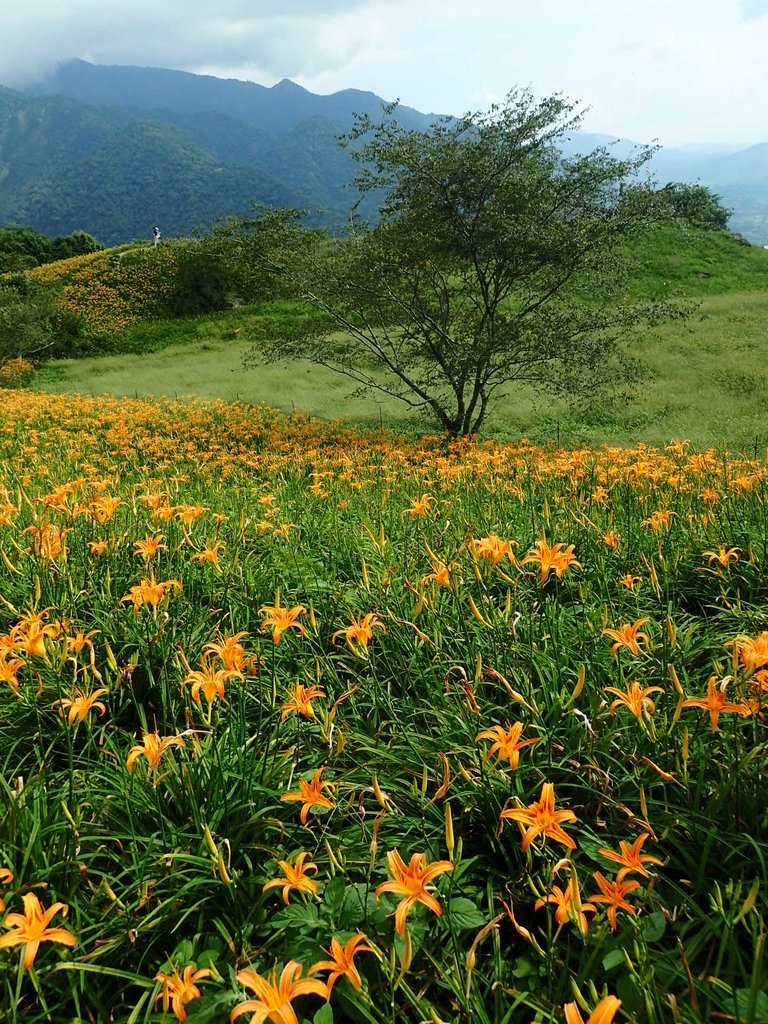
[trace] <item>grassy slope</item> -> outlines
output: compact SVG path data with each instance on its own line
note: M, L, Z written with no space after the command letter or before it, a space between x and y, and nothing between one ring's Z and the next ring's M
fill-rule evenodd
M698 446L721 445L752 450L768 445L764 408L768 368L768 347L765 342L768 319L768 252L741 244L728 234L669 228L655 233L637 252L638 268L632 282L631 297L671 294L701 301L696 315L685 324L670 324L650 335L647 331L631 340L632 351L649 366L648 378L627 404L613 403L577 417L564 405L519 391L498 401L486 430L503 437L526 434L536 441L635 443L663 444L673 436L688 437ZM250 346L243 339L249 314L239 309L231 313L166 323L146 323L125 334L119 344L140 353L49 363L39 374L39 387L49 391L131 395L195 395L271 403L288 410L294 408L326 417L344 416L359 424L420 425L424 422L387 396L350 397L351 383L307 362L243 369L243 358Z

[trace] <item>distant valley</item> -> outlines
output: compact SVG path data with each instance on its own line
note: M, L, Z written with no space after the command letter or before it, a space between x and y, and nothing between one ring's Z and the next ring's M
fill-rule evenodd
M246 212L251 201L306 209L327 223L345 223L358 196L348 187L356 168L350 153L338 146L337 137L352 128L355 113L379 114L383 101L372 93L348 89L328 96L315 95L287 80L272 87L163 69L92 65L80 60L61 65L48 79L20 92L0 86L0 224L21 223L53 236L81 228L108 244L148 235L153 224L159 224L166 236L187 234L221 216ZM733 213L729 227L757 244L768 244L768 147L767 143L746 148L693 146L659 151L650 168L661 185L669 181L700 182L716 191ZM611 143L619 156L633 144L607 136L576 134L569 143L571 151L583 151ZM412 128L426 127L437 117L403 106L398 109L398 120ZM358 212L374 215L370 204Z

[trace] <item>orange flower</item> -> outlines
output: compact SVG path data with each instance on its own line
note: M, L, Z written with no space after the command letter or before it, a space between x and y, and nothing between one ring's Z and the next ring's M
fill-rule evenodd
M582 564L578 562L573 553L574 548L573 544L566 546L562 543L557 543L550 547L544 537L536 541L534 547L522 561L521 565L532 563L540 564L539 579L542 584L546 581L553 570L559 580L571 566L582 568Z
M51 919L61 910L65 917L69 908L61 902L55 903L45 911L35 894L27 893L22 898L24 906L24 913L8 913L3 925L10 930L0 938L0 948L5 948L24 943L23 969L32 968L40 943L50 941L73 947L78 943L75 937L64 928L48 928Z
M422 577L421 580L422 587L426 582L434 581L438 586L445 587L449 587L451 582L451 568L437 558L431 558L433 572Z
M134 613L138 616L140 607L145 604L150 604L155 611L158 604L164 600L168 591L174 589L179 593L182 589L182 584L177 579L158 583L153 577L144 577L139 584L131 587L129 593L121 598L121 603L131 601L134 606Z
M221 541L217 541L216 543L206 544L202 552L196 553L191 555L191 559L198 562L201 567L206 561L212 563L217 570L219 570L219 555L227 546Z
M598 1004L585 1023L576 1003L572 1002L564 1005L566 1024L611 1024L622 1002L617 997L609 995L603 998Z
M10 656L7 651L3 650L0 653L0 682L8 683L9 686L17 692L19 688L18 671L24 666L25 662L21 659Z
M204 651L214 654L222 661L224 668L228 670L235 669L240 670L245 667L245 649L239 640L249 635L245 630L230 636L224 635L219 642L210 642L204 646Z
M285 720L291 712L297 712L305 717L314 718L315 714L311 701L315 698L326 698L326 694L320 687L314 686L305 687L302 683L296 682L290 691L289 689L290 699L283 704L281 710L281 720Z
M557 886L553 887L552 892L545 897L538 899L533 906L535 911L548 904L556 905L555 920L558 925L562 926L571 921L577 925L582 936L587 935L588 925L586 912L597 913L597 908L589 902L582 903L578 892L578 884L575 873L572 873L569 883L564 890Z
M683 707L697 707L709 712L712 733L716 732L719 715L725 712L732 712L744 716L751 714L751 708L746 704L736 704L726 699L726 689L728 685L732 681L732 677L728 676L724 677L718 685L716 675L711 675L708 680L706 698L691 698L683 701Z
M492 727L477 734L475 743L483 739L489 739L494 741L488 751L488 757L498 752L499 760L509 760L511 769L516 771L519 761L519 751L525 747L539 741L540 736L520 742L520 737L525 725L518 722L508 726L507 730L498 725Z
M768 666L768 631L762 631L754 638L743 635L738 636L726 646L734 646L741 663L748 672Z
M738 561L741 549L734 547L727 549L723 546L719 546L717 551L704 551L702 557L708 557L708 564L711 566L713 562L717 561L722 568L726 568L731 561Z
M195 965L191 964L184 968L183 974L180 975L176 969L171 974L160 972L155 975L155 979L163 984L163 988L160 994L156 997L155 1006L162 1001L162 1009L165 1014L171 1008L177 1020L184 1021L187 1016L184 1006L192 1000L201 996L201 992L195 983L212 975L212 971L208 968L196 970Z
M294 628L304 635L306 631L304 626L297 621L299 615L303 614L306 610L304 606L298 605L290 609L281 606L278 592L275 598L275 604L271 606L264 606L258 610L264 620L261 627L261 633L265 632L269 627L273 627L273 643L278 644L283 633L290 628Z
M298 1024L298 1019L292 1005L293 1000L303 995L314 994L327 1000L329 995L326 984L316 979L307 978L299 980L303 968L297 961L289 961L282 971L279 982L276 984L276 970L272 972L270 978L266 979L250 967L237 972L237 979L245 988L254 992L258 998L240 1003L230 1012L230 1022L245 1013L252 1013L250 1024L262 1024L266 1019L275 1024Z
M334 805L330 799L322 794L324 789L333 789L333 783L321 781L321 777L325 768L321 767L315 773L310 783L303 779L299 780L300 791L289 792L280 797L281 802L290 802L299 801L303 803L300 818L301 824L306 824L310 809L316 806L332 809Z
M373 952L366 935L362 932L353 936L343 947L337 938L333 937L331 941L331 951L326 951L332 959L318 962L311 966L308 973L313 974L319 971L331 971L326 983L329 996L336 981L341 977L345 977L358 989L362 988L362 982L358 971L354 963L354 956L359 952Z
M639 576L634 576L630 573L627 573L619 579L620 584L633 592L638 583L640 583L642 578Z
M62 698L54 703L53 707L58 706L59 717L64 717L64 713L68 708L67 717L68 723L83 722L91 710L98 709L103 716L106 712L106 707L97 697L108 692L107 688L99 688L91 692L76 687L72 692L72 698Z
M415 499L410 507L401 512L401 517L409 514L412 519L418 517L425 517L435 499L429 494L422 494L421 499Z
M643 833L630 845L624 841L620 841L620 853L605 849L599 849L599 854L623 866L622 870L618 873L616 881L621 882L626 875L635 872L645 877L650 877L649 872L645 869L644 864L649 863L661 865L664 861L650 855L641 853L642 846L649 837L651 833Z
M4 868L0 868L0 884L10 885L13 882L14 876L10 869ZM0 914L5 910L5 904L1 896L0 899Z
M277 863L282 870L284 877L270 880L263 887L264 892L273 887L282 887L282 897L287 906L289 902L289 896L291 889L315 895L318 891L317 885L309 876L310 871L316 873L318 869L316 864L311 861L305 865L305 860L311 856L309 852L300 852L293 865L288 861L282 860ZM310 973L315 973L313 969Z
M223 699L225 695L225 680L235 677L242 679L242 674L238 669L215 668L211 663L211 651L207 654L203 656L200 669L190 672L181 684L182 693L186 684L191 684L191 694L194 701L199 704L201 703L201 690L205 697L209 707L216 698Z
M621 624L617 630L607 628L603 629L603 635L608 635L616 641L612 646L611 655L615 658L619 648L627 648L633 655L638 656L641 652L639 644L641 639L647 650L650 646L650 641L648 635L640 631L640 627L649 622L649 618L645 617L637 620L632 624Z
M597 871L593 875L602 893L589 898L595 903L607 903L607 915L613 932L617 931L617 909L623 909L632 915L636 915L636 910L626 902L626 895L640 886L640 882L634 879L625 880L617 878L611 882L601 872Z
M163 534L159 534L152 538L148 537L134 542L134 557L141 556L145 562L152 560L159 550L167 550L167 546L163 542L165 538Z
M455 867L450 861L442 860L428 864L425 853L416 853L411 856L409 863L405 864L397 850L387 852L388 866L394 880L381 883L375 890L376 898L386 892L404 896L395 910L395 924L397 934L402 937L405 932L407 915L414 903L421 903L434 912L437 916L441 915L441 907L436 899L427 888L433 879L444 872L452 871Z
M576 815L570 810L555 811L554 785L548 782L543 784L539 801L530 804L526 810L520 807L501 811L501 820L509 819L528 826L523 837L522 850L525 852L535 837L540 834L564 845L570 849L576 849L576 843L560 826L561 822L573 822L577 820Z
M353 615L350 626L335 631L332 638L335 642L337 637L344 636L351 651L359 657L366 657L369 642L373 639L373 629L378 628L386 633L386 628L375 613L371 612L358 618Z
M676 513L666 510L653 511L649 517L644 520L642 524L651 528L657 533L662 526L668 527L672 517Z
M496 535L489 535L489 536L472 541L471 544L472 553L476 558L480 557L490 561L495 566L499 564L504 557L508 557L514 563L514 556L510 542L503 540Z
M639 682L635 680L631 684L627 684L627 690L623 691L615 687L606 687L606 692L617 695L617 700L613 701L610 706L611 715L617 706L626 706L640 722L644 718L649 722L651 713L655 712L655 703L647 695L657 692L664 692L660 686L642 688Z
M126 764L127 770L131 772L137 758L142 756L146 758L150 768L153 772L157 770L165 751L172 746L184 747L184 739L180 736L169 736L161 739L158 731L151 733L142 730L142 743L134 746L129 752Z

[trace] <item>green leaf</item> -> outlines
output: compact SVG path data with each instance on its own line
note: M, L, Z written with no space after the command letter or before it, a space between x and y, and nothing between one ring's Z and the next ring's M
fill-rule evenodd
M602 961L603 969L607 971L612 969L625 962L623 951L620 949L613 949L603 956Z
M512 971L513 976L517 979L523 979L535 974L537 974L537 967L528 957L519 957L515 962Z
M313 903L295 903L286 907L273 917L273 923L284 929L295 929L303 931L313 930L319 925L319 915L317 906Z
M325 1002L315 1013L313 1017L313 1024L333 1024L333 1010L330 1003Z
M644 940L649 943L658 941L664 934L666 930L666 919L663 913L656 911L643 920L641 924L641 930Z
M485 916L478 908L474 902L466 898L460 897L451 900L448 906L448 913L450 917L450 923L455 927L461 930L477 929L483 927L486 922Z
M756 998L754 1016L749 1017L750 990L746 988L740 988L735 991L736 1011L739 1024L766 1024L768 1020L768 994L763 991L759 991Z
M345 897L346 883L344 877L338 876L330 880L323 891L323 904L329 910L331 914L336 914L342 907Z

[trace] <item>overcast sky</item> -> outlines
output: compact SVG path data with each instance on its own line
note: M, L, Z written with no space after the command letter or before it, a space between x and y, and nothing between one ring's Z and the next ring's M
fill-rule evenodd
M721 142L747 145L768 140L768 0L507 0L24 0L4 9L0 39L0 83L11 86L28 83L61 61L77 57L97 63L151 65L250 80L269 86L286 77L315 92L328 93L349 87L368 90L426 112L454 114L486 108L516 86L530 86L538 96L560 91L590 107L583 128L647 142L656 139L666 145Z

